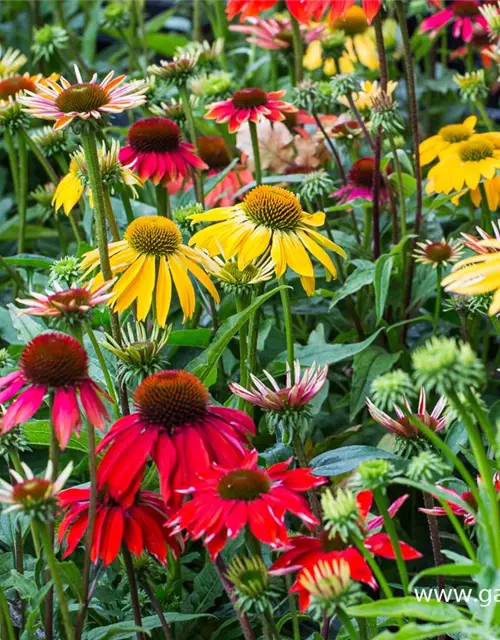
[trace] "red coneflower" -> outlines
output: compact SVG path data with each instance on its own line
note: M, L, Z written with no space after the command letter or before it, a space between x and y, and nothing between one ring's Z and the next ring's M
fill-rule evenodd
M280 99L285 95L286 90L267 92L259 88L247 88L235 92L230 99L214 103L207 106L208 111L204 117L208 119L213 119L218 123L228 123L229 132L234 133L239 130L243 123L250 121L257 124L262 117L274 122L285 120L285 113L293 113L297 111L296 107Z
M246 525L258 540L274 547L287 544L288 537L284 519L287 511L297 516L310 528L319 523L310 511L306 498L299 494L325 483L325 479L313 476L310 469L287 470L291 460L273 465L267 470L257 466L258 452L254 450L236 466L225 468L213 467L208 471L198 474L192 486L185 491L192 494L193 498L182 506L178 513L169 523L176 534L184 528L192 539L202 538L212 558L216 557L224 546L228 538L235 538Z
M206 165L194 152L194 145L181 140L181 130L175 122L167 118L161 117L152 117L139 120L130 127L128 134L128 145L120 149L119 160L123 165L133 168L143 182L150 178L155 185L162 183L167 188L168 183L189 176L192 169L207 169Z
M239 12L242 23L247 17L255 17L274 6L278 0L228 0L226 7L226 12L229 20L232 20ZM295 17L300 23L307 24L312 20L319 20L326 8L325 0L285 0L286 6L291 15Z
M123 501L114 500L107 492L98 496L91 552L91 560L95 563L100 559L108 566L117 556L123 543L134 556L139 556L145 549L161 563L165 564L169 546L177 558L179 551L179 542L164 526L170 515L160 495L149 491L141 491ZM66 536L66 547L62 557L65 558L73 552L85 533L88 523L90 496L90 488L70 488L59 493L59 505L65 512L58 530L58 540L61 545Z
M86 351L76 339L63 333L47 333L35 337L24 349L21 355L18 370L0 378L0 404L15 396L23 387L27 387L9 407L2 419L2 428L1 433L5 433L17 425L30 419L39 409L47 392L53 393L52 421L57 439L61 448L65 449L73 429L78 433L81 427L81 410L78 403L79 398L84 415L97 429L104 428L104 420L110 417L100 397L111 400L101 387L88 376L88 357Z
M431 31L430 36L433 37L444 27L451 23L453 24L453 28L452 33L455 38L462 38L464 42L470 42L472 38L475 26L479 26L485 29L487 25L486 21L480 13L479 9L482 4L477 0L454 0L446 5L444 8L433 15L423 20L420 29L423 33Z
M255 434L255 426L251 418L241 411L225 407L210 406L207 388L193 375L184 371L170 370L152 374L143 381L136 391L134 399L137 411L118 420L104 437L98 447L98 453L107 449L98 470L98 488L107 486L111 495L119 499L136 479L150 454L159 469L161 494L166 502L178 506L183 499L177 491L190 487L197 473L207 470L212 463L235 467L245 455L249 434Z
M377 583L368 564L359 551L350 542L345 542L337 535L332 536L328 531L322 530L317 537L301 536L291 537L282 556L273 563L270 568L270 574L281 575L299 570L292 590L298 592L300 609L305 610L309 606L310 594L302 585L301 578L306 570L311 571L319 561L329 562L342 559L349 564L352 579L367 584L373 588L377 589ZM395 553L388 534L373 532L382 525L383 520L381 516L366 521L373 501L373 495L371 491L362 491L356 497L360 521L360 527L367 533L362 543L371 554L388 559L395 559ZM401 550L404 560L410 560L420 558L421 554L409 545L400 541ZM392 518L409 495L403 495L390 506L389 513Z
M349 202L357 198L372 200L373 192L373 181L375 161L373 157L363 157L353 164L349 172L348 181L347 185L330 195L341 198L341 202ZM382 201L388 201L388 190L381 177L380 184L380 197ZM388 175L392 172L391 166L387 166L386 171Z

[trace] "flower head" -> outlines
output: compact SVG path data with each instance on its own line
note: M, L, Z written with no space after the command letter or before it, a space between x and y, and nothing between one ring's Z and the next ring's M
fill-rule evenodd
M202 42L190 42L182 47L178 47L175 53L177 57L182 58L195 58L197 70L200 69L206 72L215 69L220 63L220 58L224 51L224 38L217 38L211 43L206 40Z
M49 275L49 283L53 288L57 284L58 286L69 287L81 277L80 260L77 256L67 256L56 261L51 265Z
M38 185L36 189L30 193L30 197L41 207L44 212L52 212L52 203L56 188L53 183L46 183L42 185Z
M321 497L321 503L325 525L325 531L328 531L331 538L339 536L342 541L346 542L350 536L363 534L364 528L364 518L360 512L358 503L355 496L351 490L339 488L334 495L330 490L326 490Z
M271 607L271 598L276 594L272 587L266 566L261 558L257 556L249 557L242 557L236 556L228 566L226 577L233 585L237 598L237 604L238 608L244 611L254 611L257 613L262 613Z
M488 3L483 6L479 7L479 11L486 22L486 26L490 40L494 41L500 38L500 12L498 2L496 5L493 3Z
M331 79L332 97L334 100L338 100L354 93L354 94L358 92L360 88L360 84L357 78L352 74L337 74Z
M371 385L370 391L375 405L382 409L390 408L403 397L412 398L416 396L414 384L409 375L404 371L400 369L396 369L374 379Z
M274 265L271 259L257 261L246 265L244 269L240 270L236 259L226 260L218 256L211 258L207 257L203 263L206 270L221 286L226 291L241 295L244 292L249 292L253 290L255 286L272 279L274 275Z
M381 489L385 491L386 487L397 474L397 472L390 461L384 458L376 458L362 461L358 467L356 476L354 482L361 488L367 490L374 490Z
M31 131L30 134L32 138L43 150L45 154L48 158L61 154L66 154L70 148L70 143L68 139L67 132L64 130L55 130L49 126L45 126L41 128Z
M194 146L181 140L181 131L178 125L170 119L161 117L152 117L139 120L130 127L127 139L127 145L120 151L119 158L121 163L134 169L143 181L150 179L156 185L161 184L166 187L168 183L174 181L178 178L186 178L192 169L203 169L207 168L205 164L194 152Z
M146 550L162 564L166 564L167 552L170 547L175 557L179 556L179 542L165 527L170 513L159 494L149 491L139 491L124 496L119 500L115 500L107 492L99 492L97 500L96 517L91 550L91 560L95 563L102 561L105 566L111 564L118 554L123 544L136 557ZM60 492L58 502L64 515L58 529L58 540L61 545L66 537L66 547L63 554L64 559L73 552L84 535L88 524L90 501L90 488L73 488Z
M56 284L54 286L55 291L46 290L45 294L31 292L32 299L18 299L18 301L27 307L18 313L42 317L49 319L61 319L70 324L79 324L88 314L93 312L94 308L110 299L114 295L108 291L114 282L110 281L92 291L92 282L85 285L74 284L69 288L64 288Z
M216 71L209 74L203 74L192 79L190 83L190 87L197 100L201 100L204 105L229 99L233 92L233 79L231 75L224 71Z
M185 320L193 316L195 305L195 292L189 274L201 283L209 292L216 302L220 300L219 295L210 279L200 265L203 257L199 252L182 244L182 233L173 221L161 216L144 216L136 219L128 225L123 240L109 244L111 268L119 278L112 291L115 295L111 301L113 308L120 314L137 300L137 321L146 319L152 305L154 294L156 302L156 320L162 328L165 324L170 309L172 290L172 281L176 289ZM85 276L99 266L99 253L97 249L85 254L81 267L87 270ZM94 286L98 286L103 281L100 273L94 281Z
M7 456L14 451L21 452L31 451L28 440L21 426L17 426L2 435L0 433L0 456ZM0 414L0 424L2 419L3 411Z
M10 505L4 510L4 514L11 511L21 511L40 521L53 520L57 507L56 498L71 474L74 465L70 462L56 480L53 479L53 462L49 461L43 478L35 477L30 468L23 461L21 465L24 473L24 477L16 471L12 470L10 472L15 482L11 485L0 478L0 503Z
M214 103L207 106L208 111L204 116L208 119L213 119L218 123L228 123L229 132L234 133L239 130L242 124L249 121L257 124L263 117L272 122L284 120L287 113L294 113L297 109L292 105L280 99L285 95L286 90L269 92L259 88L246 88L235 92L230 99Z
M108 29L125 30L130 24L130 11L128 6L124 3L120 1L113 1L106 4L103 10L103 27Z
M52 415L52 423L61 448L65 449L73 429L78 433L81 428L81 410L94 426L100 429L104 428L104 419L110 417L100 397L110 398L88 375L88 355L79 342L69 335L54 332L40 335L31 340L21 353L18 370L0 378L0 403L4 403L12 398L25 387L25 389L9 407L2 421L2 433L30 419L39 409L48 390L53 394ZM79 398L82 409L80 409L77 398Z
M159 116L171 120L182 129L184 129L186 125L186 111L182 102L178 96L170 98L168 101L161 101L160 106L153 105L149 106L151 111L155 116ZM190 94L189 99L189 106L193 109L197 107L199 100L198 96Z
M451 0L446 7L423 21L420 28L422 32L429 32L432 38L442 29L449 24L453 25L452 33L455 38L461 37L463 41L468 42L472 39L475 25L485 27L486 21L480 13L480 0Z
M242 33L247 36L247 40L249 43L267 50L289 50L292 45L292 28L291 19L285 15L277 15L268 19L251 16L247 17L244 25L230 25L229 30L235 32ZM313 41L321 39L325 28L324 24L310 25L300 24L299 27L303 42L308 44Z
M315 171L313 171L305 175L304 180L300 184L298 190L299 194L307 200L313 201L317 198L322 198L327 196L332 190L334 184L332 179L326 171L322 169Z
M392 135L399 135L404 129L404 124L398 108L398 103L394 101L391 95L381 90L373 94L371 99L370 122L370 126L372 130L377 131L380 127L383 132Z
M40 28L35 30L33 38L32 50L34 54L34 63L42 59L49 61L54 54L62 52L66 48L69 37L67 31L62 27L55 25L45 25Z
M373 188L375 161L373 157L364 157L355 162L352 166L349 172L347 185L336 191L331 196L339 198L341 202L349 202L358 198L372 201L373 195ZM380 176L380 196L383 201L387 201L389 197L389 193L384 180ZM386 169L389 175L392 171L389 164Z
M45 83L37 85L37 93L27 90L25 96L18 98L30 115L43 119L55 120L54 129L65 128L77 118L90 123L99 124L105 115L120 113L127 109L132 109L145 103L147 87L143 79L124 84L125 74L113 79L114 74L113 70L98 84L96 73L88 83L84 81L77 66L75 64L75 74L77 82L72 84L61 76L58 83L48 78Z
M26 56L19 51L9 47L4 53L0 47L0 77L10 76L17 73L22 66L27 62Z
M460 241L454 240L447 242L444 238L440 241L425 240L424 242L417 242L418 247L414 254L416 261L421 263L430 265L434 268L446 266L459 260L462 252L462 245Z
M153 65L148 68L149 72L158 77L166 83L178 87L186 86L188 82L195 74L198 57L198 53L193 53L180 56L175 56L171 61L161 60L159 65Z
M475 131L477 120L476 116L469 116L460 124L453 124L442 127L437 134L428 138L421 143L419 148L420 154L420 161L422 166L428 164L440 156L443 151L456 149L460 144L473 136Z
M463 102L467 102L474 103L478 101L483 101L487 98L489 91L485 81L484 69L480 69L463 75L457 74L454 75L453 79L460 89L460 95Z
M300 23L308 25L311 20L319 21L326 9L326 5L324 0L285 0L287 9L294 18ZM256 17L262 12L272 8L277 2L277 0L228 0L226 7L226 12L229 20L232 20L236 15L240 14L240 21L243 22L249 17Z
M308 251L321 262L327 271L327 277L336 277L336 269L331 259L323 247L346 257L345 251L313 228L323 224L325 214L321 212L310 215L304 212L300 203L294 194L284 188L269 186L258 186L249 192L242 202L231 207L222 207L192 217L193 222L205 221L217 223L199 231L190 239L189 243L206 250L211 256L221 254L228 260L237 255L238 259L238 267L241 271L249 264L261 256L270 254L274 264L277 277L281 277L288 266L300 276L302 284L308 295L313 295L315 287L315 275Z
M190 230L191 224L190 217L196 214L203 213L204 209L203 205L199 203L193 203L191 204L174 209L172 213L172 218L177 225L184 231Z
M284 520L286 512L294 514L308 527L314 527L318 522L311 512L306 498L301 495L305 491L324 484L325 480L313 476L309 469L286 470L292 460L274 465L266 470L257 466L258 451L254 451L233 467L214 467L203 473L198 473L192 487L186 490L193 496L191 500L184 504L169 523L176 534L184 528L193 540L202 539L212 558L216 557L229 539L235 539L246 525L254 536L263 543L276 547L285 545L289 540Z
M448 475L451 471L449 462L439 455L429 450L423 450L418 455L414 456L410 459L406 473L409 478L415 482L427 482L432 484Z
M106 451L98 470L98 483L100 488L107 486L111 494L118 498L126 492L142 469L150 454L159 470L161 492L165 502L177 505L183 500L179 491L190 487L197 474L207 470L212 463L228 466L236 466L245 454L249 435L255 434L255 424L244 412L230 408L211 406L209 402L208 389L194 376L184 371L168 370L152 374L139 385L134 396L136 412L117 420L98 446L99 452Z

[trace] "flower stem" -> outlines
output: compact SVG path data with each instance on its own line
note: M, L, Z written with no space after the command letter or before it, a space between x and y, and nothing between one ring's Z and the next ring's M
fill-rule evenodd
M324 138L326 143L330 150L335 160L339 174L343 184L346 185L347 183L347 179L345 171L339 154L335 146L330 138L326 132L322 124L319 116L315 107L313 107L312 111L312 115L316 123Z
M66 636L68 640L73 640L74 636L73 630L74 628L69 613L68 605L57 563L53 548L52 537L48 524L37 522L37 527L40 539L43 547L51 577L57 594L58 603L62 618Z
M348 93L346 96L349 106L349 107L361 129L366 142L370 148L373 153L375 153L375 144L367 128L365 123L358 110L354 102L352 95L352 93Z
M299 24L295 17L290 16L292 29L292 39L294 59L294 83L296 87L302 80L303 72L303 59L304 55L303 42Z
M287 352L287 360L291 372L293 372L294 366L294 340L292 320L292 314L289 293L289 289L286 282L286 277L283 275L278 278L278 285L286 287L281 289L280 293L284 317Z
M351 640L359 640L359 637L354 627L347 614L343 610L342 608L337 609L336 614L339 619L344 627L345 631L348 635Z
M489 131L494 131L494 126L491 120L488 115L485 107L483 103L479 101L475 101L475 105L479 112L482 118L484 123Z
M152 587L147 579L143 581L142 580L141 584L150 600L152 605L155 612L158 616L160 621L163 634L165 640L173 640L172 632L168 623L165 618L162 608L155 595Z
M240 369L240 383L243 388L248 388L248 323L245 323L239 330ZM236 304L237 312L240 313L246 308L247 304L246 296L236 293ZM244 410L247 403L241 397L239 400L239 409Z
M160 184L156 186L157 204L158 215L171 219L172 218L170 202L169 193L167 188Z
M388 534L395 554L396 562L402 585L404 594L408 596L409 590L409 585L408 574L394 523L388 511L389 507L387 497L381 488L374 489L374 497L378 508L383 518L385 527Z
M436 516L427 513L427 520L431 539L434 562L435 567L444 564L439 535L439 528ZM434 501L431 495L424 491L423 493L424 505L426 509L432 509L434 506ZM445 581L443 575L438 575L437 580L438 588L442 591L445 587Z
M482 226L485 231L490 234L492 233L492 227L491 214L488 202L488 199L484 183L480 183L479 187L481 195L481 214Z
M142 620L140 610L140 605L138 597L137 585L133 563L131 555L127 547L123 544L122 551L126 568L130 591L133 613L134 622L137 627L142 627ZM137 640L144 640L144 635L140 632L136 633Z
M396 172L400 197L399 201L401 210L401 236L404 238L407 234L407 226L406 201L402 173L402 169L393 135L389 134L388 136Z
M214 561L214 565L226 593L234 608L240 625L242 629L245 640L255 640L255 636L250 622L247 615L237 607L237 599L234 593L233 587L226 577L226 567L224 561L219 554Z
M42 149L40 147L29 135L29 133L22 127L21 132L30 149L33 153L45 171L48 177L53 184L57 185L58 181L58 177L55 171L45 156Z
M111 232L112 237L114 242L118 242L120 239L120 235L114 214L111 201L109 190L107 186L103 185L104 199L106 210L106 214L109 224Z
M293 638L295 640L300 640L301 636L300 635L299 621L297 613L297 607L294 593L290 592L292 585L291 575L285 575L285 582L287 589L290 612L291 622L292 620Z
M188 92L186 86L180 85L178 89L183 106L188 128L190 140L196 150L197 155L199 155L199 151L196 133L196 127ZM203 205L204 198L203 193L203 187L200 176L197 171L193 171L193 180L196 198L197 202Z
M17 137L18 146L19 180L19 186L17 206L18 208L18 230L17 253L23 253L25 246L26 218L28 186L28 176L27 153L25 138L20 130Z
M352 539L356 547L366 561L373 573L382 591L387 599L393 598L393 593L379 566L369 551L365 547L362 540L353 534Z
M257 184L258 185L262 184L262 174L260 154L258 139L257 128L255 123L249 120L249 128L251 139L253 155L255 179Z
M85 321L84 325L97 357L106 382L108 392L112 399L113 403L113 407L117 418L119 417L118 403L115 390L109 370L105 360L104 355L90 323L91 322Z
M7 600L4 593L3 587L0 587L0 631L2 631L5 627L7 632L6 640L16 640L16 636L10 615L10 613Z
M494 451L497 447L497 443L494 429L488 417L479 403L475 395L468 389L465 394L473 412L487 437L489 444Z
M127 219L127 223L129 224L134 221L134 216L130 201L130 198L125 185L120 185L120 190L119 188L121 200L126 214Z
M442 266L437 264L436 269L436 283L437 281L436 299L434 316L433 329L433 335L436 335L440 314L442 294L441 280L442 270Z

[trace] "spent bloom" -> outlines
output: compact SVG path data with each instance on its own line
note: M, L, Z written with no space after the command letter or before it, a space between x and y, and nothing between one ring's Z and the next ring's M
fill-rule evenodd
M198 56L197 52L190 52L192 53L179 56L175 56L171 61L161 60L159 65L152 65L147 69L150 73L159 78L166 84L170 84L176 87L185 87L190 79L195 76Z
M188 536L195 540L202 539L213 560L230 539L235 539L246 525L258 540L275 548L288 544L288 535L284 519L287 512L294 514L310 529L319 523L311 512L307 500L301 493L325 483L325 479L313 476L310 470L301 468L288 470L291 460L276 464L266 470L257 466L258 452L254 450L237 464L231 467L214 466L209 470L197 473L192 485L184 490L193 497L181 507L169 524L177 534L186 528Z
M21 511L39 520L44 521L52 519L57 509L56 499L72 472L73 462L69 463L57 478L53 480L53 462L49 460L45 473L42 478L36 477L28 466L22 461L21 465L24 473L24 477L15 470L10 471L14 481L11 485L0 478L0 503L10 505L2 512L7 513L11 511Z
M8 408L2 420L2 433L30 419L39 409L47 393L53 395L52 410L52 423L61 449L65 448L73 430L79 433L81 426L81 412L98 429L104 428L104 422L109 416L101 398L111 399L88 375L88 357L86 351L76 339L63 333L54 332L40 335L31 340L21 353L18 369L0 378L0 404L8 401L24 388L24 390Z
M179 491L190 487L196 476L209 468L211 463L234 466L244 457L249 436L255 433L255 423L243 412L235 409L210 405L208 391L204 385L193 375L184 371L166 370L151 375L140 384L134 395L135 410L131 415L122 417L113 424L98 446L98 452L105 452L98 470L98 484L100 488L107 487L111 495L117 498L126 493L141 472L150 455L159 470L161 494L165 502L178 506L183 499Z
M84 81L77 66L74 66L76 82L72 84L61 75L58 83L50 79L46 80L44 84L37 85L37 93L30 91L26 91L26 95L18 99L28 113L35 117L42 119L55 120L54 129L65 128L77 118L98 124L105 115L120 113L127 109L132 109L144 104L146 99L144 94L147 90L146 82L139 80L124 84L125 75L121 75L114 78L114 71L109 72L101 82L97 83L97 74L94 74L89 82Z

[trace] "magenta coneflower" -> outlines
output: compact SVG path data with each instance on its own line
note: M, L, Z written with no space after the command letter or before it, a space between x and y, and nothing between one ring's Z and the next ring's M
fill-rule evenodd
M267 50L277 50L290 48L293 40L291 19L285 16L275 17L266 19L250 16L246 18L247 25L230 25L229 30L248 35L247 41L250 43ZM313 41L321 39L326 25L320 24L313 26L307 26L304 24L300 24L300 31L304 42L308 44Z
M229 466L237 465L247 452L248 436L255 433L255 424L244 412L230 408L209 405L208 389L194 376L184 371L171 370L155 373L146 378L137 389L134 398L137 411L116 421L98 446L98 452L106 451L98 468L98 484L100 488L107 487L111 495L119 499L143 472L144 465L150 455L157 466L160 476L160 489L165 502L175 506L180 504L182 497L177 491L188 488L197 474L208 469L211 463Z
M397 419L392 418L387 414L376 407L371 400L367 397L366 402L368 410L373 419L382 426L394 434L406 439L416 438L422 435L418 428L412 424L407 415L395 404L394 409L397 415ZM438 432L445 428L447 421L447 416L442 414L446 404L446 400L444 396L440 398L431 413L429 414L426 407L426 394L424 388L421 388L417 412L414 413L407 399L403 397L403 403L408 413L416 418L435 432Z
M466 42L470 42L474 32L474 27L478 25L486 30L487 25L486 21L480 13L479 8L482 4L477 0L454 0L444 8L433 15L423 20L421 27L422 32L431 32L432 37L444 27L451 23L453 27L452 33L455 38L461 38Z
M373 157L363 157L353 164L349 172L348 183L341 189L331 194L331 196L340 198L342 203L349 202L358 198L372 200L373 192L373 183L375 162ZM380 182L380 197L382 201L387 201L389 196L387 187L381 177ZM389 164L386 168L387 175L393 172Z
M84 415L96 428L103 429L105 420L109 415L100 397L110 400L109 396L88 376L88 355L79 342L69 335L54 332L40 335L30 341L21 354L18 370L0 378L0 403L4 403L14 397L22 388L27 387L8 408L2 419L2 433L6 433L15 426L30 419L39 409L48 391L53 395L52 414L52 421L57 439L62 449L66 447L72 431L79 432L81 427L81 410L78 403L79 398Z
M265 370L264 373L271 384L272 388L267 387L255 376L251 374L253 386L248 390L236 383L231 383L229 386L232 392L245 400L266 410L279 412L289 409L297 409L304 406L312 400L322 388L327 378L328 366L318 367L314 364L301 374L300 363L297 359L293 373L287 363L286 376L286 382L284 387L280 387L274 378Z
M208 119L213 119L218 123L228 123L229 132L234 133L238 131L243 123L250 121L257 124L263 116L270 121L284 121L286 113L294 113L298 110L292 105L280 99L285 95L286 90L267 92L259 88L247 88L235 92L230 99L214 103L207 106L208 111L204 117Z
M122 148L119 154L119 159L122 164L131 167L139 176L141 180L151 179L155 185L162 183L166 188L169 182L189 176L192 169L206 169L207 165L194 153L194 145L181 140L181 130L175 122L167 118L161 117L151 117L139 120L130 127L128 134L128 145Z
M97 83L97 77L95 73L89 82L84 82L77 65L74 66L77 83L71 84L61 75L58 83L49 78L36 86L37 92L26 90L26 95L19 98L19 102L25 106L25 110L33 116L42 119L55 120L54 130L66 127L76 118L80 118L84 120L91 118L98 120L105 114L120 113L126 109L132 109L145 103L146 99L143 94L147 91L147 86L144 80L138 80L126 84L122 84L127 76L121 75L113 79L114 71L109 72L102 82Z
M27 306L18 313L50 318L59 318L64 316L68 319L79 319L97 306L113 297L114 293L108 291L115 281L108 281L92 291L92 282L82 285L73 285L69 288L63 288L55 284L55 291L46 290L45 294L31 292L32 299L17 299L17 301Z

